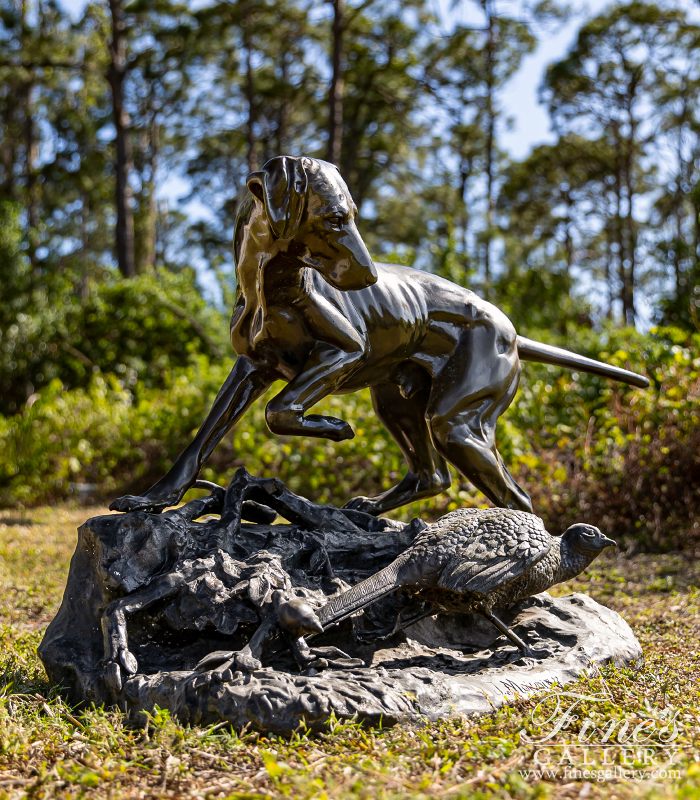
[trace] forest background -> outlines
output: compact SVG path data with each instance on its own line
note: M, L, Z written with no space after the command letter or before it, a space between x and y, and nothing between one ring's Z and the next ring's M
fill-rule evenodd
M233 362L227 320L235 293L230 241L247 174L278 154L307 154L337 162L361 212L361 231L374 257L427 269L475 290L504 309L522 334L648 374L653 384L646 392L550 367L526 364L519 394L499 425L500 451L553 531L584 517L616 533L627 549L675 549L700 542L700 320L700 27L682 6L636 2L609 6L593 18L583 20L566 56L549 65L539 91L557 138L515 161L499 145L509 122L502 91L528 55L574 12L554 2L474 1L474 24L442 28L430 2L382 0L295 0L183 3L166 0L89 2L78 19L51 0L0 0L0 505L13 508L74 498L87 503L143 489L163 474L197 429ZM406 471L401 454L375 418L367 392L323 402L356 428L356 439L342 443L273 436L266 430L261 400L213 454L202 476L223 483L241 463L254 473L275 475L314 500L340 505L356 494L372 494L393 485ZM406 516L486 502L457 475L447 495L402 511ZM156 189L175 175L186 181L191 193L179 204L160 199Z

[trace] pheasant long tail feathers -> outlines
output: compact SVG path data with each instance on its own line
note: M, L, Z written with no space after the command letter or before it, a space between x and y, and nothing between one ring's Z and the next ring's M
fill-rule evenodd
M401 563L397 560L384 569L345 592L331 599L328 604L318 611L317 615L324 629L332 624L338 623L359 610L392 592L397 586L397 576Z

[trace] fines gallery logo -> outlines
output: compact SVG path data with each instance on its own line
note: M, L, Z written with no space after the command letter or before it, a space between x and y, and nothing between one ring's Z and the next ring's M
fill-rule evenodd
M532 726L537 733L529 734L524 728L519 733L521 742L535 746L533 757L535 765L532 769L523 769L519 771L523 778L584 780L601 782L613 779L642 780L677 779L682 775L675 763L682 751L673 744L679 735L676 721L679 711L672 708L656 717L635 714L633 719L610 714L611 696L605 693L590 695L563 692L550 694L542 698L531 714Z

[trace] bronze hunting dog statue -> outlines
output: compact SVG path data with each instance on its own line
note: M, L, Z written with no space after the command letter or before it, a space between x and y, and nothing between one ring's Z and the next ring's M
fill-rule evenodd
M400 483L377 497L351 499L347 507L378 515L418 499L435 495L450 487L449 462L499 507L532 511L530 499L507 470L495 446L496 421L512 401L518 387L521 359L561 365L646 388L648 381L639 375L518 336L511 322L499 309L464 288L422 270L373 262L354 222L358 211L335 165L309 158L276 157L246 179L249 192L240 208L233 237L238 295L231 319L231 341L238 358L200 430L166 475L142 496L126 496L112 502L111 509L155 511L177 504L195 481L206 458L251 404L277 380L286 380L286 387L267 404L266 419L271 433L323 437L338 441L354 437L353 429L342 419L305 413L327 395L350 393L369 387L375 411L406 457L410 471Z

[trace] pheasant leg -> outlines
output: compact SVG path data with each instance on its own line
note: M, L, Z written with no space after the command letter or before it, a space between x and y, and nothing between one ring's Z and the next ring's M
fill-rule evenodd
M478 611L500 631L510 639L521 651L525 655L531 655L530 647L507 626L500 620L486 607L483 607Z

